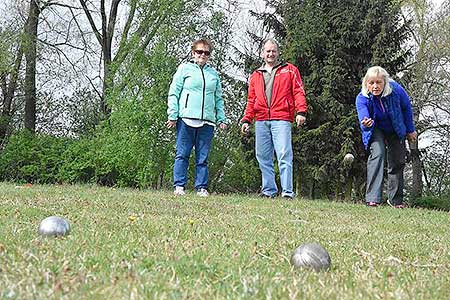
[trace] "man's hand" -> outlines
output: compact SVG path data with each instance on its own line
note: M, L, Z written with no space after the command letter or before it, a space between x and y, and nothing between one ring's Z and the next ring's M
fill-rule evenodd
M224 123L220 123L219 126L220 129L225 130L228 128L228 125Z
M169 128L174 128L176 125L177 121L175 120L170 120L166 121L166 127Z
M241 131L244 135L245 134L248 132L249 128L249 124L247 123L243 123L241 126Z
M296 118L296 125L298 126L302 126L306 121L306 117L301 115L297 115Z
M373 124L373 120L370 118L364 117L362 121L361 120L361 124L365 127L368 128L372 127Z

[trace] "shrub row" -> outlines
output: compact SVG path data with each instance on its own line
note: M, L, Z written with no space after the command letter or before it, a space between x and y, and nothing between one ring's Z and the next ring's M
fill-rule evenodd
M27 131L19 132L11 136L6 146L0 153L0 180L21 183L35 183L44 184L65 183L69 184L86 183L93 183L102 185L113 186L147 188L171 188L174 148L174 136L167 136L164 141L161 137L156 137L141 127L132 126L126 130L119 130L108 127L104 127L97 135L76 139L56 137L31 133ZM239 140L224 134L215 138L209 160L210 185L211 191L222 192L257 192L260 182L259 172L255 160L250 160L243 155L239 145ZM194 159L190 160L188 189L193 189L194 173Z

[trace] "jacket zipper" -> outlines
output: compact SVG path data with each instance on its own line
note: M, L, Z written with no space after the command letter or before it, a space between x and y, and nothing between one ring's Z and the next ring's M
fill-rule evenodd
M382 102L381 98L380 96L379 100L383 113L387 112L386 111Z
M202 74L203 84L203 94L202 105L202 109L201 120L205 119L204 118L204 113L205 97L205 91L206 87L205 78L203 70L203 68L200 68Z
M189 94L187 94L185 104L185 108L187 108L188 104Z

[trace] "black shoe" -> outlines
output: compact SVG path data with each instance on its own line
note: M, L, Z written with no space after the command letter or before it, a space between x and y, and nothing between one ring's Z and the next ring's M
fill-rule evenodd
M285 195L284 195L281 197L287 200L293 200L293 196Z
M276 194L269 195L262 193L261 194L260 192L259 197L266 198L271 198L271 199L276 197Z

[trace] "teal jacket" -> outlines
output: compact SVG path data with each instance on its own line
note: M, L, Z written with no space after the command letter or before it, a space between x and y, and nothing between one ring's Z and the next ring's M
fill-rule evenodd
M207 64L202 68L198 65L192 62L188 62L180 65L174 75L169 89L167 114L169 120L176 120L179 118L185 118L209 121L215 123L225 123L226 119L224 111L224 102L222 96L222 90L220 80L217 71Z

